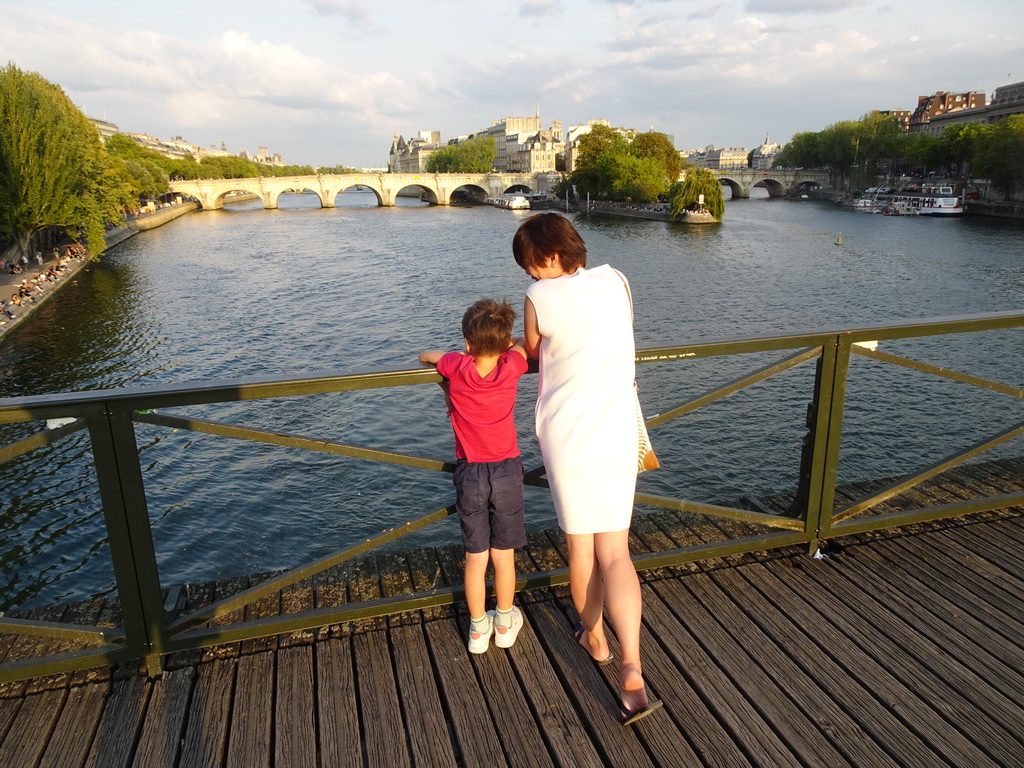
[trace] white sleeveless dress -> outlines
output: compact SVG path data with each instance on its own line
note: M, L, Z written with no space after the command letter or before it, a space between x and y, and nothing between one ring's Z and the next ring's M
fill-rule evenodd
M526 293L534 307L541 336L536 430L559 524L565 533L578 534L617 531L630 527L637 472L637 434L634 345L631 302L621 273L605 265L589 270L580 268L574 274L535 282Z

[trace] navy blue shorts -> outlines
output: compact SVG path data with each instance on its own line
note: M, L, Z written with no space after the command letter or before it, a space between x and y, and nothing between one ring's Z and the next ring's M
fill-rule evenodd
M456 507L459 515L465 551L469 553L479 553L494 549L515 549L526 545L523 486L524 471L520 457L495 462L471 462L459 459L452 478L456 489Z

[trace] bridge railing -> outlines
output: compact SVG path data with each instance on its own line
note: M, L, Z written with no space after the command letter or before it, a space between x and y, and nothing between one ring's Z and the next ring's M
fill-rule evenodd
M151 674L159 674L165 654L451 603L462 596L456 587L353 604L329 606L257 620L217 624L251 603L453 514L454 505L445 505L377 537L273 577L253 587L172 620L165 606L136 434L137 423L441 472L451 472L451 461L202 419L168 415L160 409L430 384L440 380L431 369L334 374L294 379L247 379L168 387L148 387L0 400L0 424L58 419L64 422L0 448L1 463L83 431L88 433L120 604L121 627L113 627L0 617L0 682L143 658ZM780 355L714 390L678 403L646 421L657 446L659 427L814 360L816 371L807 398L811 402L796 502L787 510L752 509L637 492L638 504L724 519L757 527L758 534L636 556L637 568L649 569L731 554L801 544L816 553L822 540L845 534L1024 504L1023 493L1001 494L878 514L871 512L888 499L1022 434L1024 422L1009 424L998 432L860 498L836 503L837 476L851 359L860 357L1018 400L1024 395L1018 386L876 350L876 342L974 333L982 350L986 332L1024 327L1024 312L1008 312L838 330L710 341L638 351L637 363L674 366L699 358ZM517 587L529 590L568 582L565 568L523 576ZM545 486L543 467L533 467L525 477L528 485ZM47 656L25 650L34 638L46 641L34 646Z

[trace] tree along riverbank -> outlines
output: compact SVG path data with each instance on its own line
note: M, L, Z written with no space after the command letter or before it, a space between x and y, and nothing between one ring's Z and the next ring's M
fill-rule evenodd
M38 309L49 301L84 267L95 257L87 251L82 258L69 260L65 266L67 271L46 289L44 293L34 296L31 303L27 302L16 311L16 317L2 316L0 320L0 341L8 333L22 324ZM105 235L106 248L109 250L140 232L156 228L198 208L198 203L189 202L170 206L136 218L122 226L108 231ZM52 257L52 249L47 249L41 266L33 259L29 260L29 267L18 274L0 274L0 301L6 302L27 277L30 281L39 274L58 264L59 258ZM14 253L15 247L8 258L20 258L20 253Z

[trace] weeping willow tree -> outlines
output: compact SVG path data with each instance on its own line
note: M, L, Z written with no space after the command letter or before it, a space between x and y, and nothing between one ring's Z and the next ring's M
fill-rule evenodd
M670 205L670 220L675 220L685 211L694 211L702 208L711 214L717 222L722 220L725 206L721 185L715 175L710 170L703 168L691 167L686 169L685 181L674 183L667 194ZM700 202L703 194L703 203Z
M60 87L51 83L36 73L22 71L11 62L0 71L0 232L14 241L27 256L34 236L45 229L60 228L73 237L86 237L92 253L103 252L106 221L120 220L123 205L132 204L131 184L123 169L112 163L103 146L96 128L73 104Z

